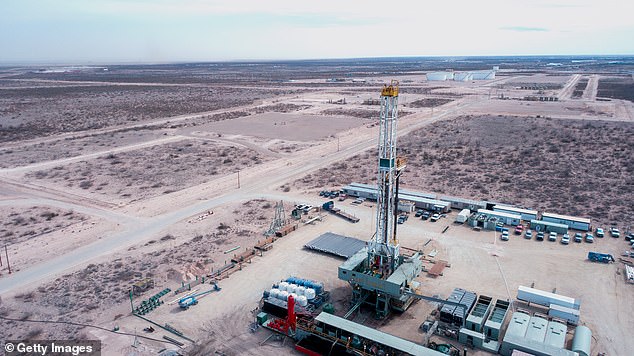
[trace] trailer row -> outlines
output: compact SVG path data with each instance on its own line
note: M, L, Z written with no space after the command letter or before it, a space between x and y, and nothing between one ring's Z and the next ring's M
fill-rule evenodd
M453 209L463 210L468 209L472 212L478 212L497 219L507 225L516 225L524 221L529 221L537 226L536 230L554 231L560 233L565 232L555 230L564 228L585 231L591 231L591 219L544 212L540 214L537 210L522 208L489 201L479 201L443 195L439 196L435 194L401 189L398 193L398 200L411 202L417 208L442 213L446 213ZM365 199L377 200L377 186L353 182L343 188L342 192L348 196Z

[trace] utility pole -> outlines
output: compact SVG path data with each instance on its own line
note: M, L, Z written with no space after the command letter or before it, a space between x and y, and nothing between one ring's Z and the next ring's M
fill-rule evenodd
M337 137L337 152L341 151L340 150L340 139L341 138Z
M9 275L10 274L12 273L11 270L10 264L9 262L7 246L5 243L5 253L7 265Z
M237 187L239 190L240 186L240 179L239 172L241 171L238 171L237 174Z

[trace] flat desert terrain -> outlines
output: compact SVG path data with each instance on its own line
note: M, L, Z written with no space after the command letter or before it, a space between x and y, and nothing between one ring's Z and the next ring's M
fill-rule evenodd
M634 286L625 282L624 265L634 260L621 254L631 249L622 236L631 230L634 198L634 80L625 74L631 63L600 67L571 63L553 68L527 58L506 59L502 66L495 60L451 62L455 70L478 70L500 65L495 80L428 81L424 73L446 69L448 63L425 59L360 63L343 61L231 64L120 66L72 71L0 67L0 339L101 339L105 355L155 355L166 348L190 355L269 355L296 354L289 340L277 339L264 329L250 330L263 291L290 275L322 281L339 316L350 308L351 287L338 279L336 269L344 260L304 249L303 244L328 231L369 241L375 229L375 202L353 205L349 199L334 204L361 219L355 225L326 212L312 211L293 221L290 214L296 204L319 206L326 201L317 192L340 189L351 182L376 184L379 98L382 85L399 79L398 153L409 160L401 180L402 188L478 200L486 200L592 219L593 227L620 227L622 237L596 238L594 244L536 241L513 235L507 242L491 231L477 231L453 223L456 210L434 223L412 217L397 229L401 246L424 252L428 269L433 261L446 260L452 265L435 279L424 272L417 278L423 294L447 297L456 286L495 298L512 300L512 309L526 307L515 300L518 285L531 285L581 300L581 323L593 331L592 354L627 355L634 350L631 297ZM353 313L349 319L421 344L424 339L418 328L436 306L419 300L403 314L377 321L365 307ZM282 219L297 225L297 230L271 243L272 248L245 258L239 257L265 241L280 202L284 206ZM211 289L210 280L216 280L221 290L202 297L190 310L179 309L174 291L189 284L198 293ZM169 287L161 305L141 317L132 314L130 291L136 290L131 302L135 307ZM611 253L618 262L602 264L587 261L588 251ZM458 345L457 341L434 336L437 340ZM154 333L142 331L153 324ZM174 338L180 346L162 337Z

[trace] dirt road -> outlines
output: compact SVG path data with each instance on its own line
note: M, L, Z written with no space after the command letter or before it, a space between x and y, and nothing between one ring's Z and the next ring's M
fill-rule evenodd
M175 196L168 197L160 204L156 201L151 205L169 207L168 211L147 218L139 218L136 224L129 226L123 231L78 248L66 254L20 271L6 278L0 280L0 295L10 292L21 287L32 286L41 280L67 272L96 258L125 248L148 239L175 223L203 211L208 211L233 201L238 201L257 196L284 183L298 178L306 174L374 147L376 143L374 129L366 131L364 135L353 135L349 145L344 139L342 150L329 152L329 145L323 145L319 151L312 149L293 161L288 165L288 160L280 160L265 174L259 171L260 167L251 168L257 173L249 174L249 168L242 174L245 178L239 189L229 190L220 190L215 182L206 183L215 187L218 195L207 200L192 202L200 198L200 191L193 195L181 195L182 202L175 201ZM470 105L479 101L471 98L467 100L454 102L446 110L437 110L433 117L413 114L402 120L398 134L403 135L439 120L457 115ZM179 206L183 206L175 210Z

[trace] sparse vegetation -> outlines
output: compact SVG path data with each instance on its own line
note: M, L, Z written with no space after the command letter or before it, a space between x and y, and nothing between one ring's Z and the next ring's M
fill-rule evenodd
M262 163L268 159L257 152L240 146L229 146L197 141L181 141L132 151L119 153L115 155L107 154L96 159L57 167L51 170L28 173L27 178L46 181L63 186L73 186L77 184L80 189L115 199L136 199L155 196L166 190L162 187L169 187L171 192L202 183L220 174L236 173L239 169ZM112 162L119 162L115 166Z
M35 237L73 225L86 219L86 216L70 211L66 211L54 208L33 206L34 207L20 208L15 207L0 209L0 244L13 244L20 243L29 239Z
M481 116L466 117L440 122L432 127L417 131L399 139L399 154L408 158L408 166L401 179L401 187L470 198L505 202L563 214L586 216L599 223L626 222L634 212L634 207L621 197L623 192L632 192L634 168L631 157L634 144L634 124L602 121L540 119L534 118ZM296 181L293 185L318 189L325 186L342 186L354 181L369 183L375 182L375 153L369 152L338 163ZM622 139L613 140L616 135Z

